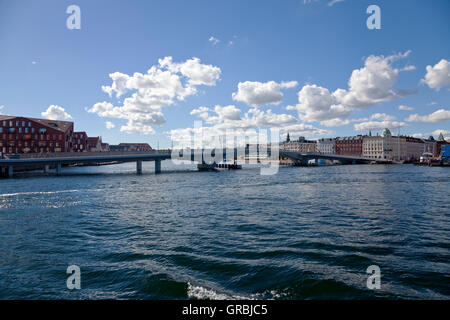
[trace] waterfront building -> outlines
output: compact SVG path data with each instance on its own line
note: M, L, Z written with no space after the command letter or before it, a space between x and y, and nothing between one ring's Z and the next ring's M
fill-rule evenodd
M357 136L351 137L339 137L335 139L336 149L336 154L343 155L361 156L363 152L363 138L362 134Z
M373 136L364 136L363 140L362 149L362 156L368 158L380 159L393 160L404 160L404 155L406 152L406 141L405 137L398 137L392 136L390 130L386 128L381 135Z
M324 154L336 154L336 143L335 139L331 138L322 138L317 141L317 151Z
M0 115L0 152L5 154L20 153L35 153L58 152L68 152L72 151L73 131L74 126L73 122L13 116Z
M121 143L118 145L110 145L109 147L111 151L129 152L136 151L145 151L149 152L153 150L149 144L147 143Z
M282 150L294 152L304 153L311 152L317 152L317 142L315 141L305 139L305 137L300 136L298 140L292 140L288 139L284 142L279 143L279 148Z
M436 141L433 136L431 136L427 139L423 139L424 143L424 148L423 153L427 153L431 154L436 157L437 155L438 157L438 153Z
M401 160L412 161L418 161L424 152L425 144L423 140L418 138L412 137L401 137L405 139L406 143L406 154L401 154L402 158Z
M72 138L73 152L85 152L89 151L88 148L88 137L86 132L74 132Z
M109 152L110 150L110 145L107 143L101 143L101 148L102 152Z
M88 137L87 140L87 145L88 151L93 152L101 152L102 150L102 146L101 148L102 141L101 137Z

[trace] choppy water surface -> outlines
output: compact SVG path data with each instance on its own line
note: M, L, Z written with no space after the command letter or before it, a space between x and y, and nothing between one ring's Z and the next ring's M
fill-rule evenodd
M63 177L26 174L14 179L0 179L0 299L92 299L109 298L132 299L242 298L261 299L320 299L413 298L450 299L450 170L446 168L417 167L410 165L363 165L308 168L282 168L275 176L261 176L258 169L252 168L227 172L194 172L191 167L177 167L166 161L161 175L153 175L151 163L144 164L144 175L136 177L134 164L100 167L64 169ZM81 268L81 290L69 291L66 287L66 268L73 263ZM374 291L366 288L366 268L377 264L381 269L381 289Z

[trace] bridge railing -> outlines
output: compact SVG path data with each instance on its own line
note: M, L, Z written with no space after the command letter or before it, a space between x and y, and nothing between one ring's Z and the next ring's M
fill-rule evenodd
M54 158L63 158L84 157L107 156L134 155L157 154L159 153L156 150L152 151L121 151L99 152L66 152L44 153L28 153L16 155L13 158L10 154L10 159L16 158L21 159L31 159Z

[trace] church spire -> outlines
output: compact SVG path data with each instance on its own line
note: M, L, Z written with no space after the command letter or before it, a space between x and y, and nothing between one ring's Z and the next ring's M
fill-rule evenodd
M287 133L286 142L290 142L290 137L289 132Z

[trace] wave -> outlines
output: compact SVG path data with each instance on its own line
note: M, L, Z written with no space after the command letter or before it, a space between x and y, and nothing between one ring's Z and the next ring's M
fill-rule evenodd
M252 299L249 297L231 295L223 293L219 293L211 289L209 289L199 286L194 285L188 282L187 294L189 298L193 299L204 300L245 300Z
M26 192L22 192L6 194L0 194L0 197L13 197L18 196L37 195L57 194L65 193L84 192L90 192L101 191L100 189L98 190L80 190L77 189L73 190L68 190L50 191L46 191Z

